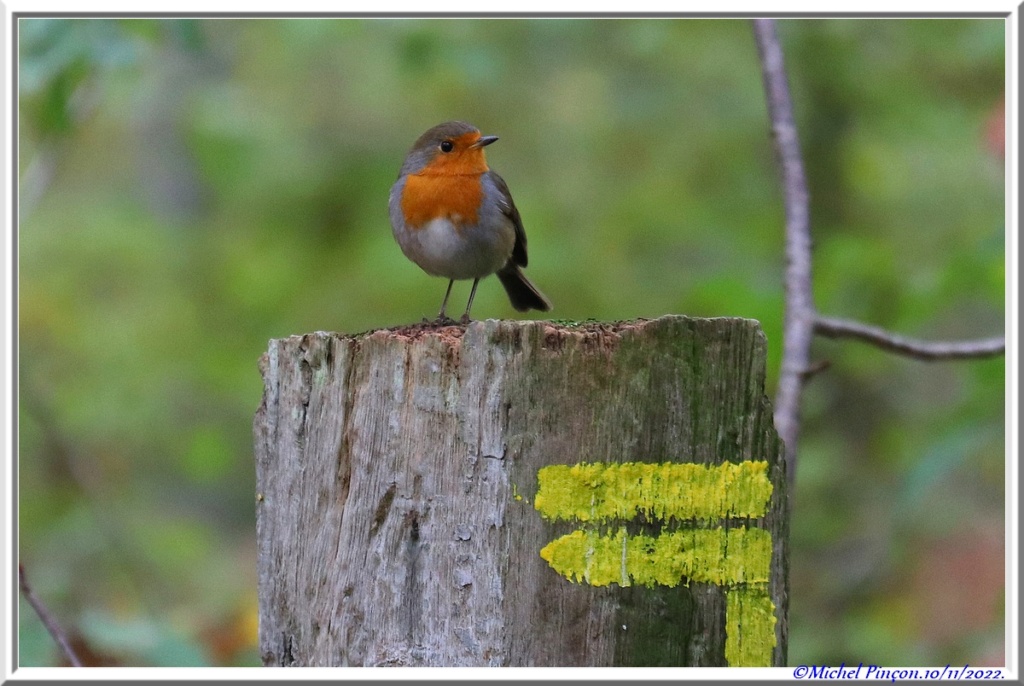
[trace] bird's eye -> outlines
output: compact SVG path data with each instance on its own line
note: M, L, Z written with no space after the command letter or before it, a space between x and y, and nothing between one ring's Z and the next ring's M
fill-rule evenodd
M445 140L440 143L440 150L445 153L448 153L452 151L455 145L449 140Z

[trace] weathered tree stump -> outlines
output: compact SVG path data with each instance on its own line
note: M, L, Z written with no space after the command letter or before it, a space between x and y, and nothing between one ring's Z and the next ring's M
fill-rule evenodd
M260 648L266 665L575 666L667 666L784 665L787 639L787 529L784 466L764 391L765 339L756 321L736 319L695 319L672 316L650 321L564 325L546 322L480 321L465 328L417 326L352 336L318 333L272 341L261 365L266 390L255 420L259 586Z

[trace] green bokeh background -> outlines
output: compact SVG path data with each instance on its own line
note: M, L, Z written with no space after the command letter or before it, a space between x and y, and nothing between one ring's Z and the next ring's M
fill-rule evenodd
M19 19L19 324L20 554L34 586L96 663L139 665L257 665L252 418L263 390L256 364L269 339L316 330L355 332L433 317L446 287L405 260L389 232L386 197L405 152L421 131L444 120L464 119L501 138L487 156L512 189L530 238L530 277L555 303L555 318L617 320L669 313L760 319L770 342L769 396L777 381L783 311L783 210L754 39L747 20L410 19ZM1004 631L1004 360L928 364L888 355L858 343L817 340L814 357L832 362L807 388L792 523L790 663L1002 664ZM999 334L1004 328L1004 169L1000 151L1005 44L1003 20L831 20L779 21L812 195L815 299L821 310L925 338L961 339ZM21 664L58 665L59 655L29 606L21 602ZM516 318L496 279L483 281L473 309L477 318ZM469 284L459 284L452 298L461 307Z

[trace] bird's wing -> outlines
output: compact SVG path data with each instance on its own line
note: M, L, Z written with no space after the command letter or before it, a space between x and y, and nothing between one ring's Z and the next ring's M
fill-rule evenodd
M506 183L498 174L492 171L487 171L486 175L498 190L498 202L501 210L512 222L515 228L516 238L511 258L514 264L523 267L527 266L527 240L520 214L515 205Z

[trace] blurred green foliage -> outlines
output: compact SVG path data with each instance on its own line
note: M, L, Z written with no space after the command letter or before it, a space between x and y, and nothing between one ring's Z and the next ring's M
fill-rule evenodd
M145 665L256 664L252 420L262 389L256 362L270 338L315 330L357 331L413 321L436 313L445 285L406 261L390 236L386 196L407 148L424 129L456 117L502 137L487 155L512 188L530 237L530 278L552 298L555 318L608 320L676 314L756 317L769 335L772 394L782 340L782 207L756 52L748 22L742 20L170 19L22 19L19 29L20 553L37 591L91 649L117 663ZM808 388L792 524L791 663L1001 664L1003 659L1004 361L927 364L894 357L857 343L816 341L815 356L833 362ZM1004 171L1000 152L1005 33L1002 20L886 20L780 21L812 195L816 303L827 314L852 317L918 337L958 339L997 334L1004 326ZM56 664L59 657L33 614L21 605L21 664ZM473 310L479 318L516 316L494 279L484 281Z

